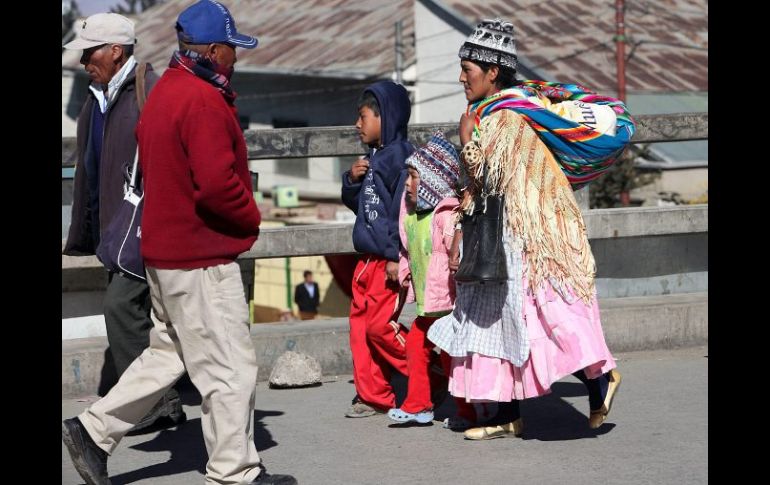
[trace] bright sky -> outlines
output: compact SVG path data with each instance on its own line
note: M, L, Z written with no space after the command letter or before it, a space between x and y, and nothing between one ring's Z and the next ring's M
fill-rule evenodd
M122 0L76 0L76 1L83 16L89 16L96 13L107 12L113 6L120 3L123 3Z

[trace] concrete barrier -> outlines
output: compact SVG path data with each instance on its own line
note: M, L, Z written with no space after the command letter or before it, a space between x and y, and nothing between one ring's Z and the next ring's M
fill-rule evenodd
M708 292L644 297L600 299L602 322L608 346L614 352L702 345L708 343ZM347 318L252 325L251 336L255 346L259 369L258 380L268 380L274 361L287 349L308 354L319 361L324 375L352 374L352 363L349 346L349 330ZM62 340L62 398L96 394L98 388L107 342L105 337ZM414 317L405 312L400 319L406 323Z

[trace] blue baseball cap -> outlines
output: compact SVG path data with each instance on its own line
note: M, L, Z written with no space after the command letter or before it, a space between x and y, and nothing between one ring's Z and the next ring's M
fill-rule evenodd
M258 42L256 38L236 32L235 22L229 11L224 5L212 0L201 0L181 12L177 20L178 36L184 43L192 44L229 43L242 48L252 49L256 47Z

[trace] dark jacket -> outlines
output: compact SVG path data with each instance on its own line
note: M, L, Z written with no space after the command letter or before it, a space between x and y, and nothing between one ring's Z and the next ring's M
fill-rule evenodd
M364 90L372 92L379 105L381 124L381 142L383 146L376 150L371 149L366 156L370 163L368 170L360 183L351 183L348 170L342 176L342 202L357 215L353 231L353 243L356 250L363 253L373 254L395 262L399 261L399 232L398 227L400 203L406 177L405 159L414 151L413 145L407 141L407 126L410 116L411 106L406 88L391 81L380 81L369 86Z
M294 301L298 306L300 311L307 312L316 313L320 303L319 288L317 283L313 282L314 290L314 294L311 299L304 282L295 287Z
M119 88L116 98L105 113L104 130L99 171L99 232L104 231L114 215L123 198L124 170L127 164L133 163L137 145L135 131L139 115L135 87L135 67ZM77 128L77 160L75 170L73 201L71 223L63 254L74 256L82 256L95 254L97 242L92 238L90 196L85 167L87 157L92 157L90 135L92 114L96 99L89 88L89 94L78 117ZM159 78L148 63L145 78L145 90L148 94Z

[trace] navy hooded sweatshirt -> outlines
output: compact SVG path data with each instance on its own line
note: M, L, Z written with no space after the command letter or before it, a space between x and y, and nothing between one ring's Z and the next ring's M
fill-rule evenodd
M399 231L398 227L400 204L407 174L405 160L414 150L413 145L407 141L407 126L410 116L411 106L406 89L402 86L391 81L380 81L367 87L364 92L369 91L374 95L379 106L381 126L381 147L369 151L366 156L369 161L369 169L359 183L351 183L348 170L342 176L342 202L357 215L353 231L353 243L356 250L363 253L373 254L395 262L399 261Z

